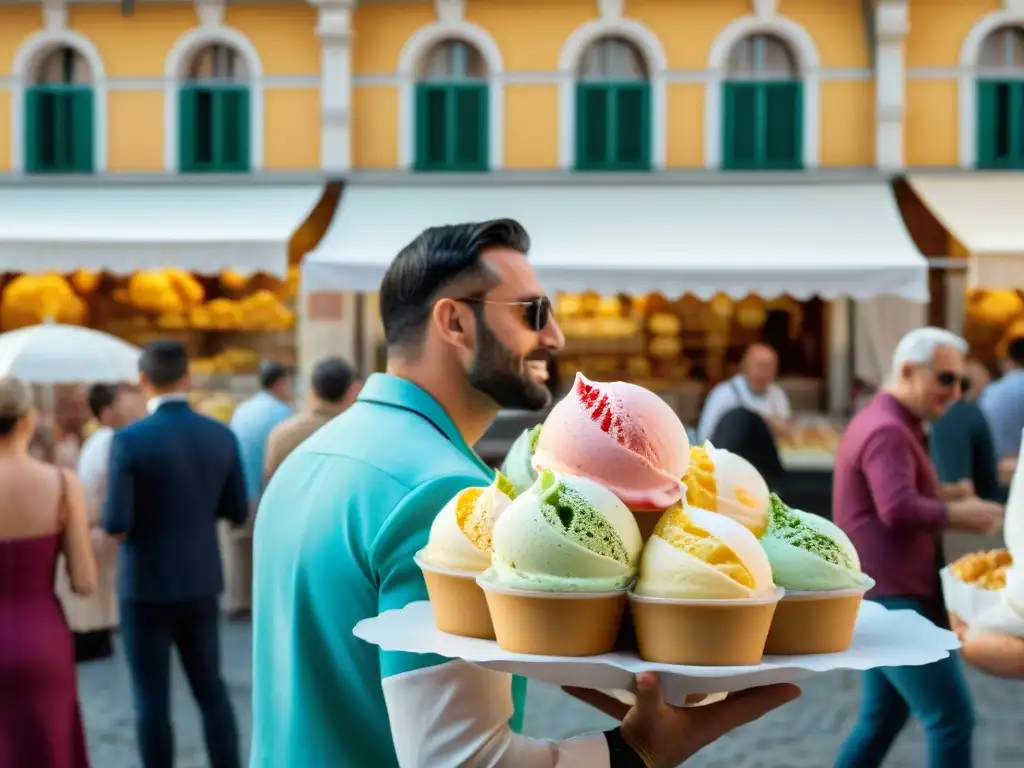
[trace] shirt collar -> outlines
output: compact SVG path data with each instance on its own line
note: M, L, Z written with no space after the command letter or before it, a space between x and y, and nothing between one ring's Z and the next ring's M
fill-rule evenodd
M168 403L181 402L188 403L188 395L185 393L171 393L169 394L155 396L148 401L147 406L148 412L151 414L155 413L160 407Z
M459 450L489 473L494 472L475 452L465 441L456 426L442 406L429 394L417 385L403 378L389 374L375 373L366 380L358 396L356 401L368 402L415 412L436 426Z
M885 391L881 391L876 396L883 407L895 416L907 426L923 435L923 422L889 392Z

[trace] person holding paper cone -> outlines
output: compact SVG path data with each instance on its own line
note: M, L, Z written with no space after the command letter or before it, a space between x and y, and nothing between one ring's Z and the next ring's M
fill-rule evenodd
M965 660L988 674L1009 678L1024 678L1024 472L1016 471L1011 484L1003 531L1004 539L1011 561L1005 572L1005 584L999 592L1000 600L976 617L968 617L969 623L962 617L951 614L951 623L963 645L962 654Z
M854 417L844 434L837 452L833 491L834 521L845 531L859 554L863 571L877 583L866 595L892 609L911 609L940 626L947 622L938 573L941 568L941 533L948 529L992 534L1002 522L1002 507L972 496L946 502L939 498L939 483L927 451L922 423L941 417L949 405L959 397L967 343L949 331L924 326L903 336L894 352L890 384ZM836 763L837 768L879 767L912 712L922 722L927 736L929 768L971 768L974 713L959 657L954 654L936 663L917 667L884 668L865 671L859 721L843 746Z
M594 693L586 699L623 719L621 729L571 740L541 741L518 735L524 691L506 674L442 657L383 651L353 636L356 622L428 598L424 577L413 556L426 546L432 523L446 503L466 488L490 486L495 475L471 449L503 406L541 411L552 395L527 362L560 349L565 342L536 274L526 259L530 239L517 221L500 220L429 228L414 239L392 262L380 286L380 307L388 349L387 373L369 377L355 404L299 446L271 478L260 503L255 532L253 719L250 767L308 766L566 768L669 768L719 736L797 696L794 686L779 686L748 692L697 710L677 709L664 703L656 676L638 677L638 702L632 709Z

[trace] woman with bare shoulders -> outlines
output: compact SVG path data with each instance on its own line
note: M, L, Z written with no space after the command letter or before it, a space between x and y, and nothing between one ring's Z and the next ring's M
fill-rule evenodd
M77 594L90 594L96 587L97 577L82 486L73 474L31 457L28 449L36 428L31 389L23 381L0 377L0 766L45 766L49 768L87 768L88 761L78 701L73 641L53 588L58 555L64 553L70 586Z

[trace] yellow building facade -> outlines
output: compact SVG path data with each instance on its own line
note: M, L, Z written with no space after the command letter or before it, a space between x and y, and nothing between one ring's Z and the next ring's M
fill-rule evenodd
M10 271L68 269L85 254L98 254L88 266L126 271L171 260L187 268L278 272L312 246L319 291L364 290L375 284L396 245L385 237L375 246L346 222L346 209L368 222L393 198L360 207L366 188L420 186L436 198L461 185L484 189L526 184L519 198L501 197L502 210L531 212L522 201L547 195L563 205L582 189L630 187L638 200L652 184L697 189L690 198L650 204L689 212L676 225L718 227L692 247L732 236L730 222L757 220L792 185L821 187L821 205L849 209L851 231L894 228L889 180L902 172L937 220L949 229L948 248L928 256L990 253L988 278L1003 279L1016 232L1006 224L988 222L989 242L978 242L977 224L963 223L964 179L941 179L920 171L1024 168L1024 130L1000 111L1024 114L1024 86L1013 85L1023 52L1024 0L405 0L283 0L272 2L140 0L118 4L45 0L0 6L0 226L21 234L9 248L0 241L0 265ZM93 232L84 225L55 244L60 213L28 233L25 188L47 190L51 202L91 198ZM888 291L919 302L927 292L925 265L902 240L894 245L910 278L887 277L848 295L862 301ZM442 219L492 212L471 194L458 211L407 200L408 240L422 210ZM343 308L305 324L317 339L334 338L342 324L351 325L355 301L318 303ZM806 210L778 213L778 233L799 231L826 214ZM780 234L774 251L760 239L761 261L736 260L736 270L751 272L791 251ZM161 209L182 208L162 226L179 234L171 249L161 238ZM334 199L321 194L328 179L345 183L331 227ZM803 290L841 304L846 293L811 284ZM737 283L736 291L785 290L785 277L768 285ZM715 262L715 253L693 255L692 249L670 263ZM857 220L857 207L875 209L886 221ZM698 191L706 183L734 190L709 196ZM65 248L60 264L37 261ZM608 258L630 246L610 241ZM866 205L855 185L872 185ZM610 197L593 208L617 208ZM751 250L738 241L721 249Z

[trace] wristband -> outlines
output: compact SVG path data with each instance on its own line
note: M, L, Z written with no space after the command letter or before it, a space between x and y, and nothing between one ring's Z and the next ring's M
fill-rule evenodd
M644 759L622 736L620 727L604 733L608 747L611 768L649 768L647 763Z

